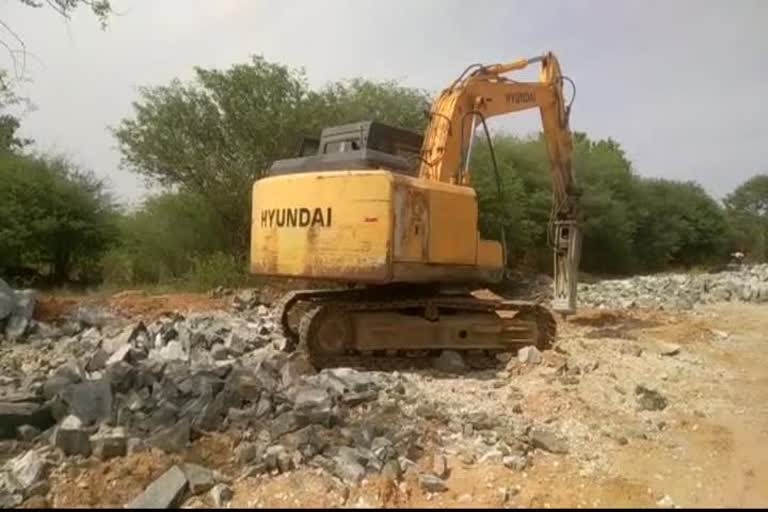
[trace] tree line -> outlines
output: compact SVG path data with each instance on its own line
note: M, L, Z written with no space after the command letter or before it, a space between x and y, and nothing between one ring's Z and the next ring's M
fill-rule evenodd
M405 87L394 81L346 80L313 90L302 71L257 57L224 70L196 68L194 80L141 88L131 115L112 128L125 166L160 189L132 211L119 206L103 182L61 157L36 153L16 135L20 120L6 112L14 100L1 74L3 98L0 104L0 275L12 278L30 274L51 284L68 281L103 282L120 286L166 283L189 284L201 288L242 283L246 275L249 237L251 187L275 159L296 156L303 136L317 136L324 126L370 119L422 132L431 100L429 92ZM582 269L597 274L624 274L722 263L737 249L757 261L765 260L768 228L768 175L754 176L719 203L695 183L646 178L638 174L617 140L590 138L587 133L575 132L573 163L583 192L584 230ZM488 148L483 138L478 138L471 162L473 186L477 189L482 235L497 240L503 229L510 251L508 265L538 271L551 271L551 255L546 236L552 197L547 156L541 133L522 137L500 132L492 137L504 191L500 199Z

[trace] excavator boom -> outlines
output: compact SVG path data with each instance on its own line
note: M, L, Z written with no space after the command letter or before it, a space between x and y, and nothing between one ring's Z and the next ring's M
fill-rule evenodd
M557 58L551 52L542 56L529 59L521 59L505 64L480 66L466 77L462 76L441 93L430 112L430 123L426 131L419 173L420 178L470 186L469 158L478 120L484 124L486 119L496 116L536 108L540 110L551 173L553 195L548 240L554 251L554 292L553 309L565 314L572 313L576 307L577 275L581 249L581 236L579 225L578 191L571 161L572 141L569 125L570 106L566 106L563 91L563 78ZM505 74L539 62L541 66L538 82L520 82L509 79Z

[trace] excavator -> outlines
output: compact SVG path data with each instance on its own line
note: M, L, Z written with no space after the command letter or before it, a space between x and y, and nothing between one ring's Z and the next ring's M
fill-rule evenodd
M556 335L557 315L575 313L577 276L581 249L579 193L571 163L572 143L569 120L575 87L562 73L554 53L548 52L540 56L492 65L475 64L469 67L432 102L424 135L372 121L325 128L318 140L305 139L298 157L274 161L266 175L253 184L250 266L251 274L338 283L336 287L287 291L276 303L276 311L290 351L303 351L318 369L345 355L381 356L444 351L512 352L531 344L541 349L551 347ZM535 303L478 295L477 290L505 279L508 246L502 233L499 241L481 239L478 231L478 198L471 184L470 157L481 125L489 145L501 199L504 193L486 121L493 116L539 108L549 158L553 196L547 236L554 253L553 300L550 307ZM539 81L516 81L507 75L539 62ZM562 88L567 80L574 90L567 105Z

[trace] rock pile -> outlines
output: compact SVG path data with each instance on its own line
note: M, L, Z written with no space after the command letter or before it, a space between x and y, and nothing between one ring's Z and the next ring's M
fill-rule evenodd
M3 436L52 447L65 456L95 457L104 460L151 448L168 453L180 453L203 432L228 430L238 432L243 440L232 455L249 475L285 472L305 463L322 468L348 483L359 483L367 474L385 472L399 474L399 458L407 455L413 439L398 435L399 425L383 422L372 427L357 409L366 403L366 418L381 400L388 404L404 391L397 375L379 372L360 372L347 368L327 369L317 373L301 354L288 354L278 349L285 344L271 311L262 305L240 313L168 314L153 322L118 325L98 313L77 311L66 325L49 328L56 331L56 339L31 336L18 349L27 349L28 359L17 360L17 352L7 351L9 357L0 357L0 421ZM167 476L175 485L161 485L163 492L148 490L148 496L136 498L136 504L155 503L161 506L178 502L179 495L195 486L188 468L179 468ZM0 500L12 506L29 495L29 486L10 479L10 468L0 475L8 481L0 487ZM245 309L247 302L242 300L237 309Z
M613 308L623 308L636 307L670 309L690 309L697 305L727 301L752 302L768 302L768 264L741 267L717 273L689 274L668 274L648 276L638 276L627 279L602 281L595 284L578 284L579 303L590 306Z
M420 486L428 493L445 492L450 471L445 455L437 457L429 471L424 472L413 463L433 440L429 425L442 424L446 435L459 434L473 460L494 461L516 471L524 471L534 448L560 454L569 453L567 441L543 424L532 430L513 406L507 419L474 414L462 415L459 424L446 427L449 416L411 393L416 375L337 368L316 372L301 353L288 354L273 311L262 304L256 293L232 295L232 312L167 313L152 321L127 321L100 307L82 306L58 326L29 321L24 336L0 347L0 437L15 438L26 451L0 468L0 508L16 506L29 498L49 495L48 480L55 481L62 461L107 460L149 450L179 455L206 432L225 431L235 440L231 455L236 472L226 477L199 465L178 463L124 505L134 508L164 508L182 505L188 497L207 495L210 502L222 505L232 498L231 479L281 474L303 466L316 468L351 486L376 473L394 479L415 471ZM445 351L432 362L440 379L470 371L461 354ZM543 366L542 354L531 346L515 359L521 364Z

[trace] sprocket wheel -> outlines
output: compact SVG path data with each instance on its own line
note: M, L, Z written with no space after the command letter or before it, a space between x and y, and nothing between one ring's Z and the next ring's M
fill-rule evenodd
M345 354L352 345L353 339L353 328L348 314L344 309L328 305L321 305L314 308L303 316L299 330L299 347L307 353L312 364L318 367L326 366L334 358Z

